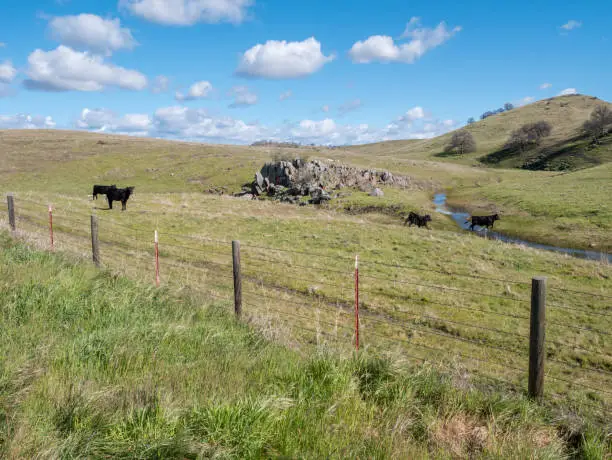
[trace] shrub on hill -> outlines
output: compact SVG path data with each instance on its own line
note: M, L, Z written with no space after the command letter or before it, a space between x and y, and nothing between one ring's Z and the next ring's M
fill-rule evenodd
M459 130L454 133L449 144L445 148L445 153L455 152L461 154L474 152L476 149L476 143L472 135L469 131L463 130Z
M592 137L594 142L597 142L601 137L605 136L612 127L612 110L606 105L599 105L592 111L588 120L584 122L582 128L584 132Z
M546 121L537 121L539 122L525 124L518 129L513 131L510 136L504 147L505 149L514 150L518 149L522 152L530 147L539 145L541 139L550 135L552 131L552 125Z

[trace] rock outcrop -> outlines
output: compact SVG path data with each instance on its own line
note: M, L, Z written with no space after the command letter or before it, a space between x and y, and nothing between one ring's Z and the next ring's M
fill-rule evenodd
M411 177L393 175L389 172L370 169L360 169L341 164L332 160L328 161L314 160L306 162L300 159L296 159L292 161L280 161L264 164L260 171L256 172L252 183L244 188L239 196L250 194L254 197L266 195L282 202L297 203L305 202L307 196L309 204L320 204L331 199L330 191L345 188L357 188L363 191L369 192L371 196L384 196L383 191L376 185L392 185L405 188L413 185Z

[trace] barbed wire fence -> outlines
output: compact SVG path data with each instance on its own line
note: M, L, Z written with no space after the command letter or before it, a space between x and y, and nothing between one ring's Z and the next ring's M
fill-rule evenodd
M233 307L237 316L261 330L271 338L290 344L326 347L344 353L364 352L400 356L405 360L444 367L456 375L473 374L516 392L527 392L531 397L566 398L569 394L582 398L580 402L607 411L612 401L612 360L611 353L612 293L587 291L548 285L545 278L534 277L532 281L491 277L360 257L358 264L353 256L287 249L242 241L231 241L156 229L148 231L88 214L68 206L57 209L26 198L8 195L6 210L0 209L0 224L15 236L41 248L93 259L101 267L164 286L201 294L220 304Z

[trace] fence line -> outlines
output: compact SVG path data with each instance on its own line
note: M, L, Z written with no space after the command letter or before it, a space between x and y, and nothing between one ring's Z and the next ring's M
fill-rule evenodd
M30 200L8 196L7 201L8 225L15 235L29 235L19 232L18 223L49 231L49 246L52 250L58 242L63 248L64 234L81 241L91 237L92 257L97 266L102 266L105 256L104 248L110 249L109 258L116 253L151 265L156 287L171 282L172 270L162 270L165 265L182 270L195 270L211 281L205 283L206 295L219 301L233 303L236 317L262 315L262 310L275 312L279 319L298 329L316 334L330 338L339 345L370 349L382 349L378 343L390 343L402 348L402 356L426 362L434 362L408 353L413 348L434 352L436 364L442 364L449 357L479 364L471 369L475 373L516 387L516 384L500 379L499 375L512 371L529 380L529 394L539 398L543 393L544 361L549 362L554 373L548 372L545 378L608 395L612 395L606 388L611 386L612 364L609 353L586 348L581 345L544 339L544 325L612 337L610 332L586 325L538 319L538 312L549 306L575 312L579 315L597 315L599 324L612 316L605 312L549 302L532 294L530 316L476 308L463 298L456 305L426 298L417 298L390 289L375 291L359 286L360 278L368 287L378 281L392 283L394 289L412 286L432 290L512 302L516 305L529 305L529 300L488 293L466 288L460 288L389 276L384 270L381 274L368 270L377 266L397 270L404 269L449 276L519 285L528 288L527 282L445 271L366 259L360 261L365 269L360 273L356 264L354 274L347 265L356 261L346 256L277 248L247 243L240 243L193 235L183 235L155 230L148 231L76 212L68 215L64 209L48 206L48 224L35 217L36 209L21 208L20 201L33 204L43 212L47 207ZM531 324L531 346L527 334L517 332L517 323L504 323L513 327L512 331L459 320L455 315L463 311L509 318ZM577 363L545 355L545 343L555 345L560 350L578 350L602 358L599 365L588 360ZM300 256L300 263L282 259L284 283L279 283L278 274L264 271L258 263L280 263L261 250ZM411 336L415 331L474 347L477 355L458 349L437 348L424 341L426 336ZM411 311L388 311L366 301L369 296L396 299L411 307ZM323 258L346 263L347 271L325 264L307 265L302 259ZM549 290L601 299L612 299L604 294L554 287ZM568 370L565 374L586 371L588 384L558 376L557 367ZM289 282L312 283L325 286L319 294L289 286ZM518 349L490 342L500 335L513 339L515 344L526 344ZM118 227L130 232L119 231L123 240L100 238L106 231L116 232ZM425 311L426 307L452 310L452 319L438 316L438 311ZM495 334L491 337L480 334L466 333L465 329L476 329ZM529 372L513 363L527 360L528 352L530 364ZM342 298L330 297L326 290L337 289ZM74 230L79 226L86 228L88 217L90 221L89 231ZM200 243L192 246L183 244L184 239ZM348 290L355 291L354 302L348 296ZM297 309L280 308L279 304L291 305ZM318 273L322 279L310 277L312 271ZM221 287L227 296L214 293ZM495 366L501 370L487 370L485 366ZM353 311L355 316L353 325L349 317ZM464 329L449 328L445 325L460 326ZM219 257L223 257L228 263L219 263ZM305 326L314 324L318 327L312 329ZM185 260L196 252L193 260ZM144 235L144 241L134 237ZM507 353L515 357L510 362ZM252 284L258 292L249 289ZM600 383L601 388L590 383ZM297 274L285 270L297 270Z

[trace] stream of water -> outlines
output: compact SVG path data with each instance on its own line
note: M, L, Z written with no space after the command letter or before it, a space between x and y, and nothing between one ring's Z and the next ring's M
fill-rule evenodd
M562 253L568 254L577 257L592 260L612 262L612 254L595 251L561 247L537 243L506 235L495 231L489 230L476 226L474 232L482 237L499 240L510 243L523 245L534 248ZM471 223L466 220L470 217L469 213L451 209L446 203L446 194L440 193L434 196L433 202L436 207L436 212L450 216L461 229L465 230L469 230Z

